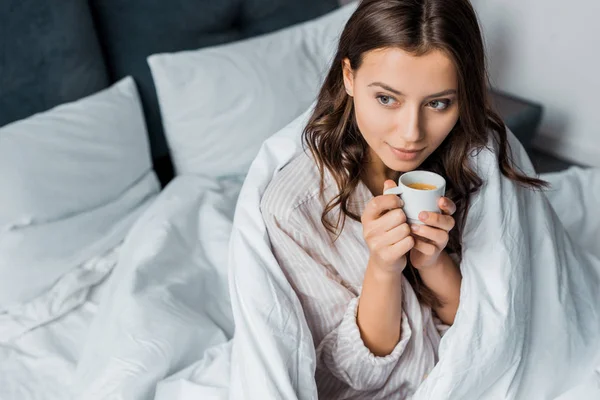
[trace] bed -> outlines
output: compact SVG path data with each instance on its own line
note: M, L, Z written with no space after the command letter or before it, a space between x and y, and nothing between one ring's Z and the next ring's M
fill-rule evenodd
M285 0L215 1L106 1L68 0L56 4L37 0L1 2L0 8L0 51L0 179L3 189L0 206L0 399L57 399L94 397L73 384L87 374L80 362L87 344L91 324L110 285L108 278L117 265L124 239L141 215L150 211L160 192L174 176L171 153L165 136L157 94L147 57L158 53L176 53L221 45L275 31L315 18L339 7L334 0L298 2ZM197 354L189 353L161 366L158 375L146 373L147 385L138 384L139 392L118 391L115 377L115 392L128 399L153 397L155 383L189 363ZM212 200L234 195L239 182L224 172L199 183L198 188L207 193L217 184ZM208 255L221 261L226 230L219 234L217 221L205 231ZM225 289L219 284L204 286L220 300ZM226 304L221 308L215 302L206 305L213 313L226 312ZM232 326L224 317L222 338L232 334ZM225 193L218 192L219 184L228 188ZM196 340L208 346L201 334ZM197 286L194 291L201 294L203 289ZM257 150L260 140L251 147Z
M0 14L0 25L11 34L0 37L4 57L0 66L0 186L7 189L0 199L0 399L220 399L229 397L228 363L210 363L230 350L234 327L228 288L228 246L238 197L247 172L263 141L292 121L312 103L342 25L352 10L352 5L339 9L336 1L249 0L245 1L215 1L67 0L51 7L46 1L4 1ZM600 217L590 200L599 181L597 172L575 168L547 176L556 189L549 197L559 213L568 206L572 192L581 195L582 213L564 220L573 229L585 222L587 238L599 237ZM542 106L494 91L490 92L510 129L527 146L541 118Z

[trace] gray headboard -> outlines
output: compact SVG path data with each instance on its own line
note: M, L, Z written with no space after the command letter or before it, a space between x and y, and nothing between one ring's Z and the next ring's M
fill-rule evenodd
M126 75L131 75L135 78L143 103L155 167L163 184L171 178L172 172L153 83L145 58L151 54L193 49L224 43L265 33L317 17L338 7L338 0L84 0L62 0L54 3L43 0L3 0L0 4L0 126L66 102L73 101L102 89Z

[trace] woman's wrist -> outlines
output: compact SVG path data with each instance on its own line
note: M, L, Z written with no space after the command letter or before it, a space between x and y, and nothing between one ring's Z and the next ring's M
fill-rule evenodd
M429 288L440 301L441 305L434 307L434 310L440 319L447 325L452 325L457 311L460 299L460 290L462 278L459 266L446 251L443 251L435 264L423 269L420 269L419 272L424 284Z
M461 275L456 264L446 251L442 251L436 262L428 267L419 269L419 273L424 284L436 293L440 294L440 288L444 286L448 278L457 275Z
M393 265L390 265L379 261L372 257L368 260L367 269L368 270L372 271L372 275L378 280L385 281L392 280L396 280L401 277L403 271L406 266L406 257L405 257L397 263Z
M439 271L450 266L455 266L454 262L446 251L447 250L442 250L435 261L431 264L425 267L418 268L420 273L429 273L433 272L434 273Z

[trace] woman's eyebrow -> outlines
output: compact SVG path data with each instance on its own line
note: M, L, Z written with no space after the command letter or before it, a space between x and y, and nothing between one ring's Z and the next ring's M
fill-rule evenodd
M387 85L383 83L379 82L374 82L368 85L369 87L378 86L383 89L391 92L397 95L402 96L403 96L403 93L395 89L394 89Z
M455 89L447 89L447 90L427 96L426 99L429 99L444 96L457 94L457 90Z
M390 86L380 82L374 82L368 85L370 87L377 86L393 93L399 96L403 96L402 92L391 87ZM452 95L457 93L456 89L449 89L438 93L432 94L426 97L425 99L429 99L439 97L446 95Z

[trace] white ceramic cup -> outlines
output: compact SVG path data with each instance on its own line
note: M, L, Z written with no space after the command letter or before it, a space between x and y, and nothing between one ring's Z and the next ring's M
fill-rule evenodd
M418 224L422 225L425 224L418 219L420 212L424 211L440 213L441 211L438 206L438 201L445 193L446 182L443 177L433 172L417 170L405 173L399 178L398 186L385 191L384 194L393 194L400 195L404 203L403 211L406 215L409 224ZM429 190L414 189L407 185L417 183L425 184L435 186L435 189Z

